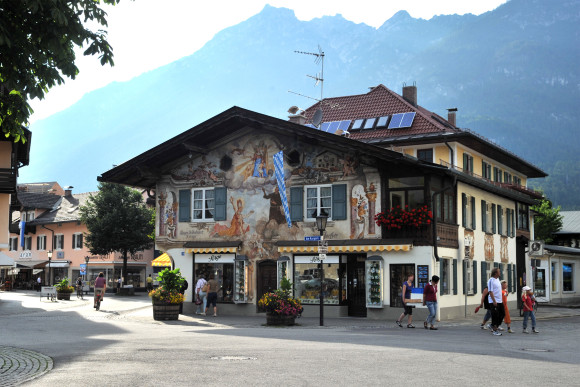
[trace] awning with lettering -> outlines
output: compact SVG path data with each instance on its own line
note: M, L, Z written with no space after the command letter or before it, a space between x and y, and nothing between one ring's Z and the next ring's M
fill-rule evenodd
M243 242L239 240L237 241L193 241L184 243L185 252L189 254L192 253L198 254L201 253L236 253L240 247Z
M171 267L172 265L171 259L169 255L165 253L154 259L151 263L152 266L161 267Z
M367 239L362 240L328 240L328 253L339 253L362 252L402 251L405 252L412 250L413 245L411 240L389 240L379 239L375 240ZM278 252L299 253L318 253L318 242L306 241L277 241Z

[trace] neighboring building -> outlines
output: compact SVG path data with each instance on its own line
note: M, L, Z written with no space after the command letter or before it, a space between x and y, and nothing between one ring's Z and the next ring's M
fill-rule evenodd
M392 151L378 141L380 147L354 135L360 117L379 117L370 129L360 129L361 134L385 132L388 124L379 118L396 113L415 112L417 117L409 125L420 125L420 134L442 129L422 109L408 103L392 92L376 94L383 86L371 91L378 99L391 98L397 103L385 103L392 110L366 110L358 116L327 116L337 122L325 125L329 132L305 127L306 116L293 115L290 122L234 107L102 174L99 181L119 183L156 191L156 246L168 254L191 284L201 274L214 274L220 282L220 312L251 315L257 311L256 302L264 293L276 288L284 275L294 283L294 295L303 301L308 316L317 315L320 284L317 268L317 242L304 241L306 237L319 235L315 223L316 214L329 214L326 236L329 247L324 266L326 316L366 316L370 318L394 317L400 313L400 288L406 273L414 272L421 287L435 273L441 275L441 317L463 315L464 305L463 290L469 294L469 304L479 303L481 285L493 265L501 267L512 291L516 291L516 239L529 237L527 206L533 203L536 194L523 187L486 180L462 169L420 160L407 154ZM447 187L451 189L435 196L439 204L434 238L433 223L394 231L376 225L374 216L395 206L431 209L431 195ZM524 185L528 176L546 176L543 172L489 142L469 133L464 140L460 135L450 144L455 156L476 148L480 157L492 149L502 168L520 176ZM282 150L285 192L281 195L272 156ZM467 237L473 244L467 265L469 277L467 282L461 280L464 241ZM349 111L350 101L338 99L324 99L323 106L341 106L340 111ZM339 133L340 126L349 130L351 138L327 133ZM285 217L283 199L287 195L289 226ZM516 208L521 208L521 223L516 223ZM446 157L439 148L432 146L437 157ZM449 149L444 143L448 161L453 161ZM368 105L363 102L355 105L360 109ZM384 128L376 129L376 122L381 122ZM312 108L305 113L309 117L314 114ZM190 286L187 300L193 300Z
M544 246L544 255L538 258L537 265L531 265L529 271L533 279L533 287L536 295L540 301L561 304L580 303L580 211L559 211L563 218L563 228L554 234L554 241L550 244Z
M9 226L11 199L11 195L15 193L17 188L18 169L29 164L29 156L31 140L31 133L28 129L23 129L25 142L20 141L16 142L10 137L1 136L0 139L0 283L4 280L13 263L11 259L4 254L9 249Z
M61 188L57 183L40 183L20 185L13 204L13 215L8 255L15 260L16 267L10 271L14 278L14 287L30 288L40 275L44 283L55 283L63 278L75 279L80 276L81 264L86 264L86 257L89 257L88 278L93 280L101 271L105 273L109 286L113 287L115 281L121 274L123 260L120 253L99 256L91 255L84 244L85 235L88 231L85 225L80 221L79 207L85 204L91 193L72 194L72 187ZM153 258L153 249L135 254L128 261L127 284L137 287L145 287L145 277L152 272L150 264ZM25 232L21 234L19 227L21 221L25 221ZM52 258L49 264L48 251L52 251ZM34 192L29 187L43 187Z

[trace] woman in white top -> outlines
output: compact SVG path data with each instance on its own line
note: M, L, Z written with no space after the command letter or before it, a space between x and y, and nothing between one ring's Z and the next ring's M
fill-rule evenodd
M204 277L206 276L202 274L201 274L199 279L197 282L195 292L196 290L196 296L203 302L199 305L197 305L196 314L201 315L205 315L205 311L207 303L207 292L204 292L203 289L207 282ZM202 308L203 305L203 310Z

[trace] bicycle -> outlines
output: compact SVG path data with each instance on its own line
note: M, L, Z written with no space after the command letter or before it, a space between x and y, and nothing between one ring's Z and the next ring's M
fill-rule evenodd
M79 299L84 300L83 296L83 292L82 287L81 285L77 285L77 290L76 288L77 294L77 299Z
M95 289L95 302L94 306L98 312L99 308L100 310L100 305L103 298L104 292L102 289Z

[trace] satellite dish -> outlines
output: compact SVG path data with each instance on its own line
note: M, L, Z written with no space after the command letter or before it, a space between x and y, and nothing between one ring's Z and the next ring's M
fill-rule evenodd
M312 119L312 124L316 127L318 128L320 125L322 121L322 111L323 110L319 109L314 113L314 115Z

